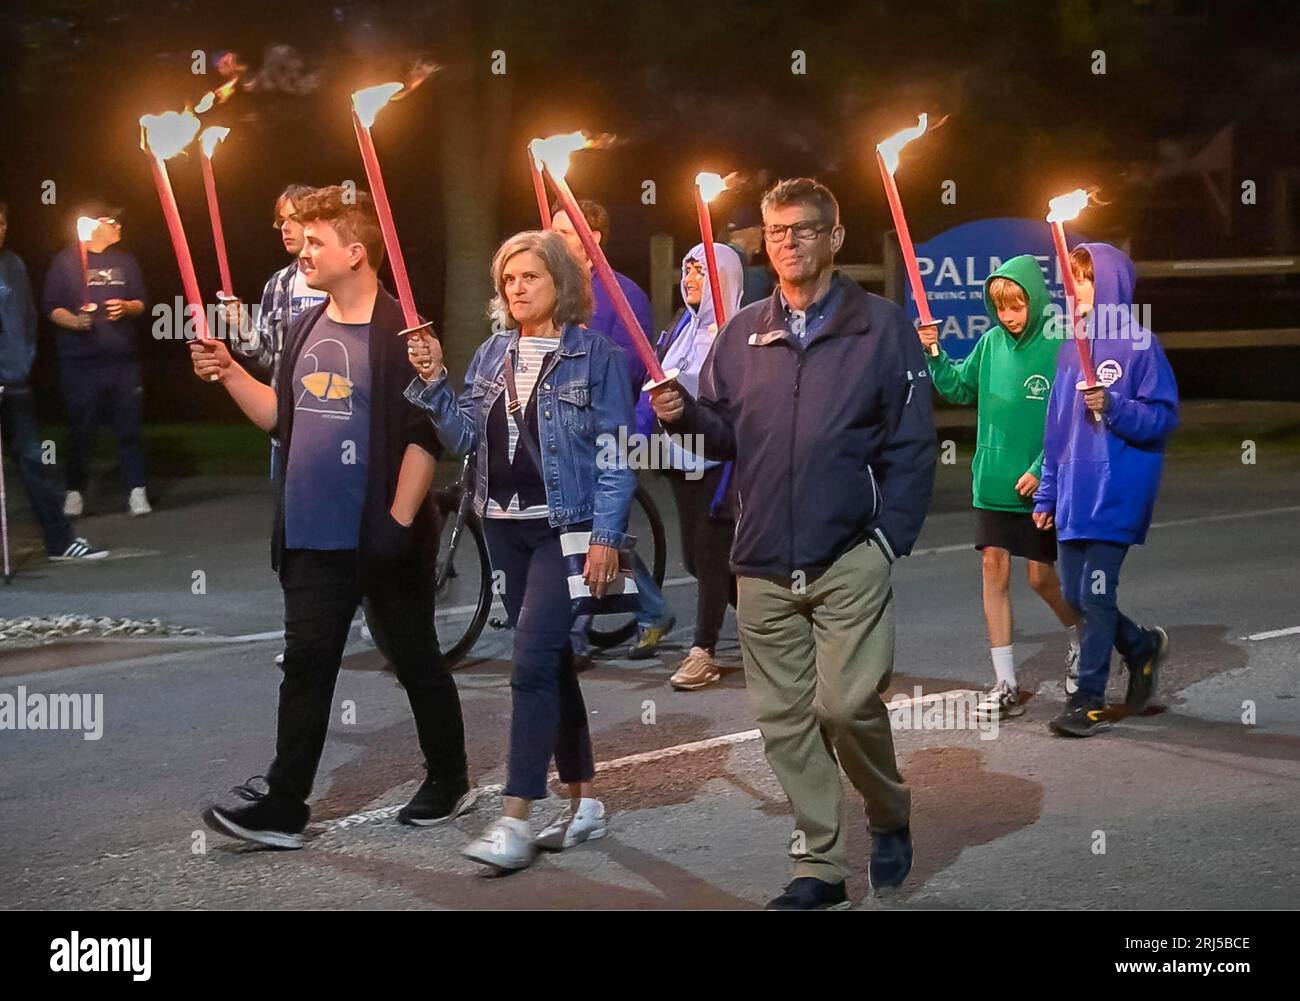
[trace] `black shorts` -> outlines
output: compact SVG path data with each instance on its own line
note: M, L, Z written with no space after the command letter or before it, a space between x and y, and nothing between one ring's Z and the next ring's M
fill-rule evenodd
M1057 559L1057 542L1055 529L1044 531L1035 527L1031 513L998 511L976 508L976 537L975 548L981 550L988 546L1003 549L1014 556L1053 565Z

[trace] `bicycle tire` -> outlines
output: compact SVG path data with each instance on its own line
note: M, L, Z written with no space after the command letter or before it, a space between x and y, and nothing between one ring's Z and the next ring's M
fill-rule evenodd
M666 571L667 551L662 517L652 497L643 486L638 485L633 500L641 505L651 532L654 546L654 557L650 568L656 584L662 586ZM594 623L587 628L588 639L595 648L606 649L628 640L636 632L637 623L634 617L629 621L609 630L598 629Z

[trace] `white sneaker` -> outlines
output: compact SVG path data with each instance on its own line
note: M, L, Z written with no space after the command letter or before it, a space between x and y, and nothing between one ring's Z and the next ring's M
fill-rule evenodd
M537 849L529 833L519 830L517 826L506 822L507 818L502 817L490 824L479 837L470 842L462 851L463 856L500 870L516 870L527 868L536 858Z
M1069 646L1067 652L1067 658L1065 688L1067 695L1073 695L1078 691L1079 683L1080 648L1076 646Z
M605 810L602 802L593 798L582 798L575 814L571 800L560 816L543 830L536 840L537 847L551 851L556 851L572 847L582 842L601 838L606 835Z
M284 653L282 652L276 655L274 659L276 666L282 666L284 661Z
M130 492L128 504L130 515L135 516L149 515L152 511L144 487L135 487Z
M65 496L65 502L63 510L65 517L72 518L79 517L82 515L84 507L83 500L81 493L77 491L69 490Z
M1002 720L1024 714L1026 707L1020 699L1018 691L1004 681L999 681L982 699L975 708L975 720L980 721Z

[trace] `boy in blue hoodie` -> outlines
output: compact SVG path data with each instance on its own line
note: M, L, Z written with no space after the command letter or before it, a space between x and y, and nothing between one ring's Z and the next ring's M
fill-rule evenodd
M1125 254L1108 244L1082 243L1069 259L1078 286L1079 310L1090 312L1090 345L1098 386L1085 390L1076 346L1065 344L1060 352L1045 427L1043 475L1035 496L1034 521L1041 530L1056 529L1064 599L1084 616L1078 690L1070 697L1065 710L1048 724L1057 735L1086 737L1107 728L1105 697L1112 647L1119 652L1129 673L1125 703L1133 712L1147 706L1157 686L1159 669L1168 655L1169 637L1163 628L1143 628L1119 611L1116 598L1120 568L1130 546L1145 542L1162 471L1165 441L1178 425L1178 392L1173 372L1157 339L1132 316L1133 264Z

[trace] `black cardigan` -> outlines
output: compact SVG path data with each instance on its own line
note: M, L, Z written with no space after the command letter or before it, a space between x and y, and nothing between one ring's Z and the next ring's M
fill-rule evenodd
M402 396L412 376L404 339L398 335L406 327L399 303L380 287L376 299L368 333L371 386L367 488L363 508L358 555L359 573L366 573L367 541L374 536L377 519L388 518L407 445L414 444L438 459L443 454L430 420ZM286 333L275 389L278 419L271 435L280 443L282 460L278 464L276 510L271 542L272 567L278 571L283 559L285 487L292 435L295 393L292 381L296 363L308 335L329 305L323 302L297 317ZM436 560L440 524L431 494L421 503L412 526L414 549L411 557L432 565Z

